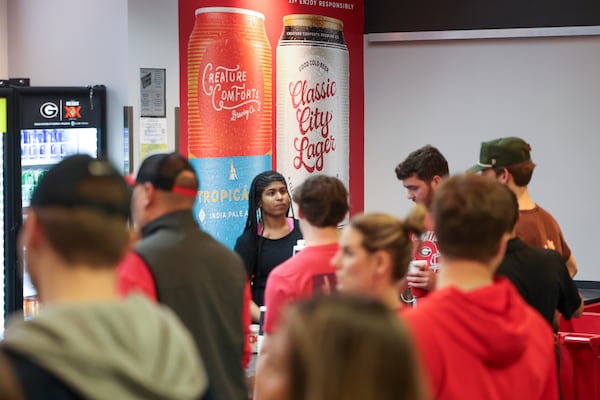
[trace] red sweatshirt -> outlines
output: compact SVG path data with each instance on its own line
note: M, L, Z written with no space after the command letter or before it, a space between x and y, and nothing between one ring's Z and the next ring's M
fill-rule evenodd
M453 288L443 288L433 292L419 303L419 307L406 311L403 315L412 333L429 381L433 399L462 400L554 400L558 398L556 355L552 330L539 313L525 303L511 283L506 278L499 278L491 285L466 292Z

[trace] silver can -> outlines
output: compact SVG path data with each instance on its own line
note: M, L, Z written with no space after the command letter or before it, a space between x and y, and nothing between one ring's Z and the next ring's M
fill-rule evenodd
M343 33L343 24L340 20L324 16L305 14L292 14L283 17L283 31L277 47L276 61L277 65L276 86L277 100L276 123L276 169L287 178L291 190L298 185L308 176L314 173L321 173L337 177L349 188L349 56Z

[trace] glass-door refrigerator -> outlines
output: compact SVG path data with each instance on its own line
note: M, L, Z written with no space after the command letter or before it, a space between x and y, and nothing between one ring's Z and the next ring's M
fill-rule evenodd
M6 260L6 271L12 271L6 288L7 296L13 300L5 307L8 313L22 309L24 317L28 318L36 314L38 309L37 293L31 282L27 270L26 257L18 257L25 249L17 249L16 236L21 225L26 220L32 194L37 184L47 170L64 158L74 154L88 154L94 157L104 156L106 145L106 88L101 85L83 87L12 87L14 97L14 127L8 134L14 143L7 150L12 153L13 162L4 166L14 172L7 174L8 183L13 185L16 195L12 200L14 223L11 229L15 234L8 245L17 250Z
M16 247L15 249L17 219L21 219L21 213L17 211L15 206L17 198L15 192L19 190L13 186L10 176L13 171L9 166L15 165L15 157L8 149L13 148L17 142L15 134L8 134L14 130L14 91L9 88L0 88L0 161L0 216L0 266L4 266L0 270L0 311L0 337L3 337L4 324L8 311L15 309L21 305L21 295L16 296L15 291L6 289L14 286L20 279L12 261L16 260Z

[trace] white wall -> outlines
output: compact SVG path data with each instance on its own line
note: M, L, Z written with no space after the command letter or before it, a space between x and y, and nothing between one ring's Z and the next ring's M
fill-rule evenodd
M128 97L134 112L134 158L131 165L136 166L140 164L139 139L140 93L140 68L166 68L166 108L169 150L175 150L174 117L174 108L179 106L179 49L178 16L178 0L129 0L128 24L129 28L128 42L129 54L128 77Z
M8 79L8 38L7 15L7 0L0 0L0 79Z
M107 86L108 155L116 165L122 165L123 143L122 135L123 127L122 108L127 102L127 67L128 61L127 38L127 3L122 0L90 0L82 1L60 0L8 0L8 31L9 43L8 47L9 61L8 69L10 77L30 77L32 86L73 86L103 84Z
M394 168L409 152L427 143L438 146L448 159L452 172L460 172L476 162L481 141L508 135L522 136L531 143L533 160L538 164L531 187L534 198L557 217L581 267L577 279L600 279L600 269L596 268L593 249L600 238L593 228L600 225L600 217L587 210L600 191L596 189L600 165L595 158L600 142L596 135L600 121L600 37L569 37L384 43L370 44L365 40L365 211L384 210L403 216L410 207L400 182L395 179ZM75 2L68 0L0 0L0 77L31 77L31 85L69 85L106 84L108 92L109 157L120 166L123 160L123 106L132 105L139 116L139 67L167 68L167 111L170 147L174 147L173 108L179 105L177 0L90 0Z
M593 205L600 194L598 187L600 135L600 37L537 38L377 43L370 43L365 36L365 211L386 210L403 217L411 205L401 184L395 177L394 167L412 151L429 143L439 148L449 161L451 172L461 172L477 162L480 142L503 136L521 136L532 145L532 157L537 166L530 188L534 200L552 213L562 226L563 232L578 262L580 271L576 280L600 280L600 270L594 250L600 241L600 216Z

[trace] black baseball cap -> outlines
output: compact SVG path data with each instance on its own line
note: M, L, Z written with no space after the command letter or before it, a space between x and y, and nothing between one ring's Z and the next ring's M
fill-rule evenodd
M149 182L157 189L178 194L189 197L196 197L198 189L198 178L192 166L187 159L177 152L165 153L155 154L148 157L143 161L134 180L131 176L127 179L129 184L141 184ZM195 187L183 186L177 181L183 171L191 171L194 177Z
M64 159L49 170L40 180L31 198L31 204L32 208L45 207L89 208L103 211L109 214L120 216L125 219L129 218L130 202L129 189L123 177L109 162L93 158L88 155L74 155ZM100 193L89 189L102 181L108 190Z

